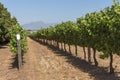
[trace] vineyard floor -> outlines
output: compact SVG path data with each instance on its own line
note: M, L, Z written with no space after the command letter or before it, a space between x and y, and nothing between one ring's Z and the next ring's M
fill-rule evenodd
M28 52L24 55L23 60L23 66L21 70L19 71L18 71L16 63L14 60L15 60L15 56L10 52L8 46L4 46L0 47L0 80L120 80L120 57L115 55L114 56L114 60L113 67L115 67L115 74L109 74L108 72L109 62L109 58L104 60L98 58L98 55L102 53L98 52L97 53L97 59L99 63L99 66L97 67L94 66L93 60L92 59L92 64L90 64L86 61L83 58L83 52L82 48L78 48L78 57L75 57L74 52L74 46L71 47L72 52L73 54L72 56L52 46L46 45L44 45L29 38L28 39ZM68 51L68 46L67 49Z

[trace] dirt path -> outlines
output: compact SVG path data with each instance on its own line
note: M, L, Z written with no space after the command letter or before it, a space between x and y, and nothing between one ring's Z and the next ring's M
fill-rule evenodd
M0 48L0 80L120 80L120 65L117 65L117 70L116 74L110 75L107 73L106 68L107 67L96 67L87 63L86 61L82 60L82 56L81 58L79 58L65 54L65 53L50 46L41 45L41 44L37 42L32 40L33 39L28 38L28 46L29 50L28 51L24 56L24 64L21 70L22 71L18 71L15 64L14 63L14 57L12 53L10 53L9 48L6 46L2 46L4 47ZM99 66L106 66L106 62L108 65L108 61L106 59L105 65L103 65L102 61ZM114 64L116 63L119 64L119 59L117 59L117 60ZM78 50L79 52L81 51L79 50ZM2 52L4 53L1 53Z
M14 59L13 60L14 56L10 51L8 46L3 46L1 47L0 48L0 80L10 80L14 79L15 80L18 76L19 74L17 68L16 69L14 63L13 65Z
M27 74L26 78L28 78L24 80L82 80L80 79L89 80L87 79L92 80L88 74L89 73L85 73L79 70L68 63L66 62L66 58L64 57L61 58L61 56L55 56L57 55L52 53L54 52L50 50L45 46L41 45L30 39L28 39L29 52L25 55L26 58L25 59L26 63L24 64L27 66L24 66L24 70L26 70Z

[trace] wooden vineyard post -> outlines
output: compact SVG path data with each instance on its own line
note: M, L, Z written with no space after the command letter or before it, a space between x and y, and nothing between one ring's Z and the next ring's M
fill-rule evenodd
M16 35L17 39L17 43L18 53L18 69L20 70L22 66L22 58L21 51L20 38L20 34L18 34Z

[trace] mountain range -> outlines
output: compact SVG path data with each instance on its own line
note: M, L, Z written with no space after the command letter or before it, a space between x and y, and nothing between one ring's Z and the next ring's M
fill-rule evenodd
M38 30L42 28L46 28L50 26L56 25L58 23L47 23L40 21L35 21L37 22L33 22L26 24L22 25L23 29L28 30Z

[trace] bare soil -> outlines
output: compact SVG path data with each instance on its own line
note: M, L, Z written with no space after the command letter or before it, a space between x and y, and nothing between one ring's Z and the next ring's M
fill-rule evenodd
M71 46L72 54L71 56L69 52L66 52L65 52L54 47L49 45L45 45L40 42L37 42L29 38L28 39L28 52L24 54L23 59L23 66L21 70L19 71L17 67L17 61L14 61L17 59L14 54L10 52L9 48L7 45L3 46L0 47L0 80L120 80L120 56L114 55L114 61L113 66L115 69L115 74L109 74L109 58L103 60L99 58L99 54L103 54L101 52L97 52L97 59L99 63L99 65L98 67L94 66L93 59L92 57L92 63L90 64L85 60L84 59L83 51L81 47L78 47L78 57L75 56L75 53L74 46ZM67 51L68 51L68 45L67 47Z

